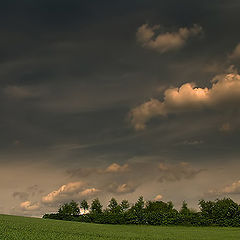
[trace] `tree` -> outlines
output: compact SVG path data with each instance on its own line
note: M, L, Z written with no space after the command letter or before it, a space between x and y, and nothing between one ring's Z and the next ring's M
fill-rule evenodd
M88 210L89 209L89 205L87 201L85 199L83 200L82 200L80 204L80 209L81 207L84 211L84 215L87 209Z
M183 201L182 206L179 212L184 215L186 215L190 214L191 210L187 207L187 205L186 201Z
M122 200L121 205L120 203L121 211L124 212L130 207L129 201L128 203L128 200Z
M108 207L110 212L113 213L120 213L121 209L121 208L118 204L118 203L115 198L112 198L109 202L109 203Z
M148 201L146 205L146 211L149 212L161 212L168 213L174 211L173 208L174 207L172 202L168 202L166 203L162 201Z
M143 196L140 196L138 199L138 200L135 204L134 206L137 212L138 211L142 211L144 208L144 203Z
M209 201L201 200L199 201L199 205L202 215L207 218L212 219L213 215L213 212L215 204L213 201Z
M225 198L221 199L218 199L214 201L208 201L200 200L199 203L201 214L204 218L205 222L209 225L211 224L215 224L219 226L239 226L240 224L240 206L232 200L229 198Z
M136 214L138 215L142 215L144 208L144 201L143 196L140 196L135 204L131 207L130 211L132 211Z
M66 203L60 206L59 210L58 208L58 213L62 215L79 215L80 211L78 204L78 203L72 200L70 203Z
M102 213L102 207L103 207L100 202L98 198L97 198L93 200L91 204L91 208L89 209L91 209L91 213L95 213L98 214Z
M133 223L138 224L145 224L144 211L144 201L143 196L140 196L137 201L131 208L129 211L129 212L132 216L131 215L132 221Z

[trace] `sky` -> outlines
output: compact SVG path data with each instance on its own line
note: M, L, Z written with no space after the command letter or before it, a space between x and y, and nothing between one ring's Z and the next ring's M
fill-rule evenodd
M238 29L240 2L236 0L214 0L210 1L174 0L91 1L63 0L10 0L0 2L0 109L1 113L0 124L0 213L30 216L41 216L45 213L56 211L60 204L71 200L80 201L84 199L90 202L98 196L105 207L112 196L119 201L127 198L131 204L141 195L147 200L173 201L176 208L180 207L183 200L187 201L189 206L197 209L199 199L213 200L217 198L229 197L240 204L240 177L239 173L240 161L240 33Z

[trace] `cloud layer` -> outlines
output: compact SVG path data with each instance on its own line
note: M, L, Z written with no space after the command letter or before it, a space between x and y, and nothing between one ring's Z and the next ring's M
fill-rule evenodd
M96 197L104 198L109 195L117 197L123 197L129 193L134 194L138 188L141 189L144 185L149 187L154 182L157 184L171 182L179 182L183 180L188 180L193 179L203 170L199 169L195 169L191 164L183 162L179 163L167 163L159 161L158 162L152 161L140 161L142 162L129 161L128 163L122 164L113 163L104 168L92 168L94 169L88 168L89 175L72 175L68 173L70 178L78 179L78 181L71 181L51 191L46 194L40 193L37 186L30 187L33 191L38 191L37 195L29 193L30 194L23 194L26 192L16 192L12 195L22 201L18 206L19 210L30 213L38 210L42 211L49 208L56 209L59 205L72 200L79 201L83 199L90 200ZM155 200L160 200L163 196L159 194L155 197ZM82 167L81 172L86 171Z
M200 34L202 31L202 27L198 25L193 25L193 27L189 28L183 27L185 28L181 28L176 32L169 32L161 33L157 34L157 30L159 30L162 28L158 25L155 25L152 27L147 24L145 24L138 28L136 36L137 37L137 41L144 47L158 52L163 53L181 48L185 45L187 40L190 38Z
M131 122L135 129L138 130L144 129L147 122L152 118L156 116L165 116L172 113L179 113L193 111L197 111L205 109L212 109L225 110L231 108L237 108L240 101L240 75L235 72L227 74L221 75L216 76L212 81L212 86L209 88L200 88L196 87L194 83L186 83L178 88L170 88L164 91L164 100L152 99L135 108L130 112L130 116Z

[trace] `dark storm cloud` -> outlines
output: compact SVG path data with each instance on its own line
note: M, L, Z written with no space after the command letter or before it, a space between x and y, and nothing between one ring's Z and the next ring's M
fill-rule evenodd
M207 168L204 164L215 163L220 164L228 159L239 159L239 112L232 110L211 112L208 108L193 114L189 112L180 116L170 114L165 118L151 118L144 132L136 132L129 123L128 114L130 110L153 98L161 99L165 90L194 81L199 88L211 87L210 80L215 76L223 73L233 64L238 68L238 45L240 41L240 33L236 30L238 26L240 2L236 0L228 1L221 0L205 1L178 0L161 1L147 0L133 1L98 1L56 0L15 1L0 2L0 109L1 113L0 126L0 159L3 169L8 162L17 171L19 163L23 168L27 164L36 170L33 163L45 164L51 169L60 169L63 173L55 174L54 181L49 187L47 183L48 178L43 167L39 170L44 177L44 191L51 193L54 189L64 196L59 187L67 184L69 179L88 178L93 181L89 188L78 190L83 194L91 193L83 190L94 188L105 189L110 194L132 193L141 195L140 189L151 174L152 168L145 165L135 167L134 178L127 172L113 178L111 173L106 174L106 180L98 181L105 174L99 174L99 169L103 170L114 162L122 166L130 159L151 159L154 166L159 162L175 162L170 168L174 172L180 162L187 162L194 165L175 174L171 179L177 180L170 183L167 170L155 175L156 181L160 178L164 179L160 184L180 184L188 179L196 181L198 174L208 174L198 170ZM203 35L191 41L184 41L184 47L179 47L177 51L167 51L163 54L144 48L138 43L136 35L139 28L145 24L151 26L160 25L162 32L177 33L181 28L190 29L196 24L202 27ZM31 191L26 188L30 182L41 184L40 177L35 180L28 168L28 178L21 176L21 170L16 178L24 182L24 186L12 187L11 182L7 181L14 196L23 200L21 209L27 211L39 208L37 196L44 194L37 192L35 197L31 196ZM7 176L2 175L4 183ZM66 176L67 168L71 173ZM94 184L99 181L99 185Z

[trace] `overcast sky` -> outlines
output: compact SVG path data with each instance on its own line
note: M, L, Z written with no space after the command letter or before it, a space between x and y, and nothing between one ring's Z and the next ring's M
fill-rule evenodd
M172 200L177 209L185 199L190 206L196 208L199 199L215 199L219 197L229 197L240 203L240 144L240 47L239 16L240 4L239 0L214 0L210 1L176 0L89 1L85 0L43 0L25 1L10 0L0 2L0 109L1 113L0 124L0 213L34 216L40 216L47 212L55 211L61 203L71 200L81 201L86 198L89 202L97 196L105 205L112 196L119 200L126 199L133 203L142 194L146 200L160 199L164 201Z

